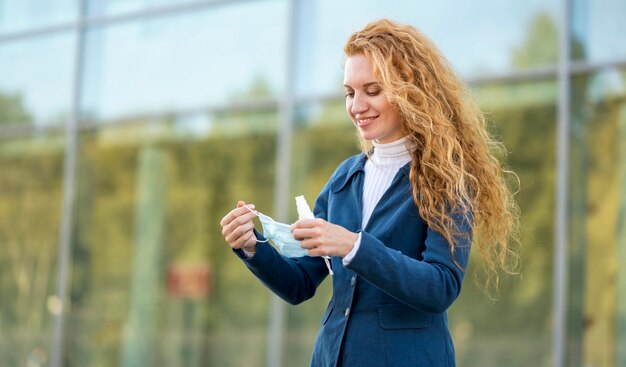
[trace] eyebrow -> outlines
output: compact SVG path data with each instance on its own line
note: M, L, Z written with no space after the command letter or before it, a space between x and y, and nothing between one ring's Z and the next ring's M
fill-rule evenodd
M380 85L380 83L376 81L372 82L370 82L362 85L366 88L373 85ZM343 86L347 88L352 88L351 86L344 84Z

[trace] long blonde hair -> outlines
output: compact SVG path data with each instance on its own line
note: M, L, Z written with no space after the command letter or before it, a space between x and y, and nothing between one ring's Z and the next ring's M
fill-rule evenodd
M505 151L503 145L493 140L488 133L484 116L471 97L468 89L431 41L414 27L382 19L368 24L361 30L351 35L344 46L345 56L365 55L373 65L374 72L390 103L396 107L404 118L403 125L413 146L410 176L413 198L421 216L432 229L442 234L450 245L450 252L454 260L455 236L459 235L458 216L471 225L473 236L473 246L477 247L482 258L486 275L484 289L489 296L498 286L500 269L509 274L516 274L518 262L517 254L519 211L503 174L510 173L517 181L517 175L503 168L494 154ZM371 142L360 138L362 150L366 153L371 152Z

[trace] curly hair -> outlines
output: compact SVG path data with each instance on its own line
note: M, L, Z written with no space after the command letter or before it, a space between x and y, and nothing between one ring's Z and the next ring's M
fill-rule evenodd
M455 239L460 233L458 229L459 219L470 224L473 235L473 246L477 247L482 258L486 276L483 290L490 296L493 288L498 289L499 269L508 274L516 274L518 266L517 246L519 242L519 210L505 177L508 173L518 182L516 175L502 166L495 155L506 153L504 146L492 139L488 133L484 116L475 103L468 89L436 47L426 36L412 26L399 24L384 19L368 23L362 30L351 35L344 46L345 56L365 55L369 60L389 102L398 109L404 120L403 126L413 147L410 177L413 199L422 217L430 228L442 234L450 245L450 253L454 260ZM363 152L371 154L372 143L359 137Z

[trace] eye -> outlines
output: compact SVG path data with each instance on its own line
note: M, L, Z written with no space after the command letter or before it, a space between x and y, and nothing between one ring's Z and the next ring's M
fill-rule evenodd
M354 96L354 92L352 91L346 91L345 93L345 97L348 98L352 98Z
M367 91L367 95L370 96L376 96L380 94L382 90L378 89L376 90Z

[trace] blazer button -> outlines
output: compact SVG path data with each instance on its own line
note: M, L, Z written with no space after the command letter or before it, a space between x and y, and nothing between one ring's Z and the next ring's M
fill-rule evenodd
M348 306L345 310L344 315L345 317L349 317L348 316L350 312L350 308Z
M356 276L353 276L350 281L351 288L352 287L354 287L356 283Z

